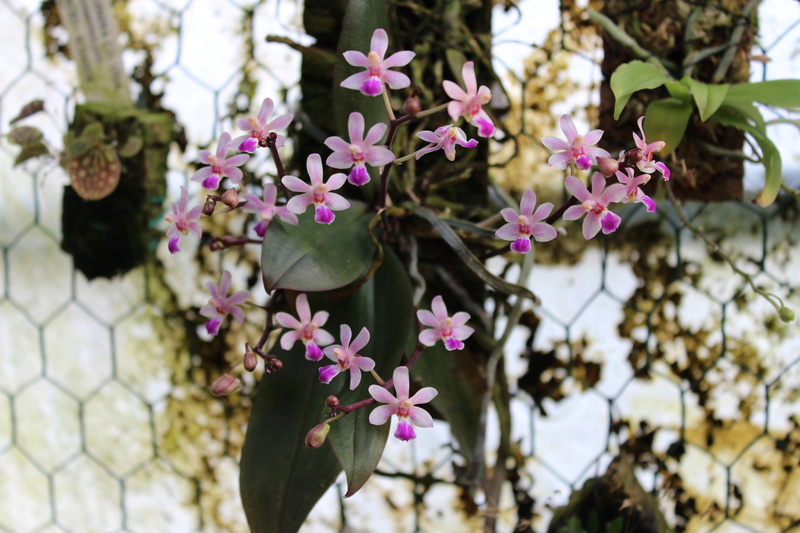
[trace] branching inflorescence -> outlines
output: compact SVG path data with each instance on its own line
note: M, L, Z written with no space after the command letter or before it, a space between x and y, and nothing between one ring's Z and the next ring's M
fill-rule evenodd
M473 62L465 62L461 71L464 87L446 80L442 86L451 101L428 110L407 103L397 119L386 91L409 88L411 82L407 75L390 69L407 66L415 53L402 50L387 57L388 35L382 28L374 31L369 52L351 51L343 53L348 64L365 69L346 78L340 86L358 91L368 97L385 97L388 123L366 124L363 114L355 111L348 116L348 139L332 135L324 143L332 151L324 161L330 169L349 171L326 173L319 153L307 158L307 179L285 175L279 151L285 140L279 131L289 126L293 115L283 115L269 121L275 105L266 97L257 116L235 121L245 133L233 139L229 133L222 133L215 153L201 151L200 160L208 165L198 170L191 179L210 191L204 207L188 208L188 189L182 188L180 201L172 205L167 233L170 252L176 253L181 236L201 237L197 219L202 215L213 216L217 202L254 216L253 232L262 239L276 217L289 226L301 223L298 217L313 205L315 223L336 226L336 213L351 208L351 202L338 192L346 182L358 187L370 182L367 165L377 168L381 174L380 192L373 208L385 218L391 169L413 158L418 159L442 150L446 159L454 161L457 146L467 150L479 145L458 124L462 119L481 138L493 138L495 125L484 107L491 102L491 92L487 86L478 86ZM416 315L419 332L413 354L392 372L392 380L384 381L375 371L375 360L358 353L370 343L371 331L359 324L340 326L339 343L324 327L330 315L323 309L313 314L306 293L300 293L295 300L296 317L286 312L274 312L268 303L265 332L255 346L248 345L242 362L246 370L253 371L260 356L268 373L281 369L283 363L263 350L271 333L277 326L284 329L279 345L286 351L300 340L305 349L305 358L315 363L329 358L334 364L318 367L318 381L329 385L340 373L349 372L349 389L357 389L364 373L371 373L377 383L368 387L370 397L347 406L329 398L330 417L310 431L305 442L311 447L320 446L327 437L330 423L358 409L382 402L369 415L369 423L382 425L394 415L399 419L395 437L405 441L416 437L412 424L423 429L434 425L430 414L417 405L429 402L437 395L436 389L426 386L411 396L409 372L425 348L442 342L447 351L462 350L475 330L467 325L472 317L462 310L450 316L441 294L431 298L431 310L418 309ZM636 148L612 158L608 152L595 146L603 136L601 129L580 135L569 114L559 118L565 138L545 137L542 144L555 152L549 159L550 166L567 171L564 186L573 197L556 211L550 202L536 206L537 196L533 190L524 191L518 211L508 206L499 212L505 223L494 232L498 240L511 241L496 252L529 253L533 242L547 242L558 238L557 219L576 220L583 217L583 236L587 239L616 231L621 218L610 209L616 203L641 202L652 212L657 206L641 189L657 170L668 180L670 170L652 156L665 145L659 141L647 143L639 119L640 135L632 134ZM199 312L210 319L205 328L214 336L227 315L242 323L242 305L248 293L241 291L228 296L232 277L226 270L219 285L208 283L212 298ZM278 171L278 180L260 183L261 196L245 191L239 203L237 189L243 178L239 167L259 148L268 148ZM453 123L416 134L425 144L412 153L398 156L391 150L396 132L404 123L439 112L446 112ZM241 382L230 373L237 364L213 383L211 390L217 396L235 391ZM260 241L249 237L212 237L214 249ZM576 174L592 169L589 188ZM229 187L224 194L217 194L219 187Z

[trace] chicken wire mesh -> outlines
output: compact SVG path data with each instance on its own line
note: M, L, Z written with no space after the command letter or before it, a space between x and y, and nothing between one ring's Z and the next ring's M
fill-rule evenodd
M545 530L553 509L619 455L634 464L639 481L656 495L673 526L690 531L790 531L799 525L800 462L800 332L796 322L784 325L742 277L683 225L666 199L655 216L625 209L621 231L592 247L573 237L553 248L538 247L530 286L543 303L526 314L504 359L511 386L514 446L524 465L495 508L468 505L456 485L449 431L443 423L408 447L391 441L377 475L359 495L344 501L338 488L330 491L311 515L308 530L477 530L486 513L497 514L501 530ZM61 196L67 176L54 160L38 160L14 167L16 149L3 140L0 151L4 195L0 204L0 526L3 531L247 531L238 495L238 460L254 382L222 402L210 396L206 386L236 358L244 340L257 334L259 316L207 343L197 327L203 284L219 264L234 271L242 288L258 289L255 252L215 255L189 248L180 258L137 268L121 277L88 281L61 249ZM263 40L271 32L303 42L298 4L266 1L257 3L165 2L138 0L116 5L127 44L122 60L140 81L156 75L138 95L140 103L156 93L185 129L187 150L170 154L168 180L172 198L191 173L189 161L270 87L285 104L296 96L297 58L292 51ZM67 38L54 22L53 3L1 0L0 15L7 24L0 43L7 56L0 78L0 123L6 133L10 119L31 99L45 99L46 112L31 120L58 147L78 97L74 66L58 50ZM794 310L800 309L797 203L788 197L767 211L735 203L685 206L690 222L711 236L757 284L780 295ZM519 100L548 81L570 87L555 71L572 61L558 52L536 63L552 73L522 78L509 94ZM499 178L508 180L519 161L538 169L523 153ZM152 244L159 259L167 255L155 232ZM489 450L497 445L496 419L490 425ZM273 172L264 160L255 162L254 172Z

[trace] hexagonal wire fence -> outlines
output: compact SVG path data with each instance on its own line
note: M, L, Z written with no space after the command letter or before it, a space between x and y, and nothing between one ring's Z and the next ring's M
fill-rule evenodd
M515 348L506 354L506 371L512 384L515 443L528 462L513 494L505 493L496 512L501 530L532 524L536 531L545 529L552 509L590 477L601 474L616 455L632 460L641 483L659 497L670 521L681 530L788 531L800 524L797 502L800 431L796 396L800 379L800 333L796 322L785 326L740 275L684 226L665 200L656 216L625 209L623 228L600 244L558 255L539 247L530 286L542 299L536 326L515 332ZM221 263L252 282L254 255L217 257L191 250L161 267L138 268L119 278L87 281L61 249L61 192L68 179L54 160L38 160L14 167L17 149L4 141L0 148L3 188L0 227L0 525L1 531L247 531L237 494L237 464L253 381L246 382L243 394L216 401L205 391L259 322L232 329L210 348L196 331L203 284ZM129 71L144 63L143 49L151 48L164 106L175 111L190 143L186 154L170 156L170 191L187 182L195 147L208 145L237 112L253 105L243 93L246 76L290 99L295 88L297 58L290 51L264 42L266 33L289 35L302 43L297 5L277 1L252 4L137 0L126 5L131 16L124 29L143 40L123 55ZM310 530L385 529L389 517L398 531L437 531L445 525L475 528L482 514L470 515L458 502L448 429L442 423L409 447L391 441L377 477L357 496L344 502L340 490L331 490L311 516ZM58 147L77 98L73 65L56 50L66 37L52 26L52 3L2 0L6 62L0 81L0 123L4 129L23 104L37 97L45 100L46 112L30 119ZM768 211L741 204L685 206L690 222L712 237L755 282L779 295L798 310L797 202L786 198ZM529 79L519 85L520 95L536 81ZM163 242L155 253L165 260Z

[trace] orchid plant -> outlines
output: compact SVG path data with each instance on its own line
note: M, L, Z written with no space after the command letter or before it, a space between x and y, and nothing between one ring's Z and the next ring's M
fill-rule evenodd
M254 344L246 344L243 358L215 381L210 390L217 396L234 392L242 382L234 373L239 365L252 372L262 360L266 383L286 378L285 395L303 391L303 402L320 401L297 406L286 396L269 403L270 390L259 393L242 461L243 487L249 486L249 475L263 459L255 437L274 411L282 413L273 423L303 424L307 447L318 448L329 442L348 478L349 494L361 488L380 461L389 432L388 421L396 417L394 437L405 442L418 437L412 425L423 431L434 426L432 414L417 405L437 401L438 388L419 382L426 372L416 373L415 367L428 359L454 357L453 352L483 350L488 341L475 333L482 329L455 294L430 294L416 269L420 261L414 235L397 229L403 220L427 221L461 257L472 254L461 237L444 222L445 212L438 214L411 190L406 198L390 189L395 168L422 157L451 161L480 144L476 138L491 140L497 130L490 108L492 91L477 81L475 63L466 60L460 70L462 84L447 80L441 89L451 99L424 110L415 90L400 109L394 109L388 92L410 89L411 78L397 70L411 63L415 53L401 50L389 55L389 34L379 27L373 31L369 51L345 51L343 60L361 70L343 79L341 87L359 92L366 99L382 97L387 111L386 122L368 123L364 114L353 109L347 121L347 138L331 134L323 143L332 153L310 155L306 162L306 177L286 175L280 150L293 115L269 119L276 105L266 97L257 116L236 120L242 135L221 134L216 151L199 153L204 166L190 178L208 190L204 206L189 207L189 191L184 187L168 218L169 251L177 254L181 237L201 237L198 219L236 210L248 215L250 236L210 236L212 250L253 243L262 245L262 274L269 297L263 336ZM667 179L670 171L653 157L664 144L645 140L640 119L640 135L633 133L634 149L615 158L597 145L603 137L601 129L580 134L570 115L563 115L559 122L565 138L545 137L541 142L553 152L549 165L565 172L564 186L571 198L557 210L551 202L538 205L534 190L523 191L519 206L501 206L490 219L497 245L466 266L493 288L521 298L534 298L528 289L490 275L479 259L502 254L514 262L530 252L535 243L549 243L570 229L559 222L584 218L582 232L586 240L615 231L620 223L614 204L640 202L651 212L656 203L640 189L657 170ZM241 324L247 291L230 292L233 278L226 270L219 285L209 282L210 300L199 312L210 319L205 328L210 335L219 334L228 314ZM395 141L400 126L444 113L452 123L415 134L424 143L405 155ZM247 185L240 168L259 148L270 151L278 176ZM371 205L358 200L359 187L380 187ZM371 183L367 165L378 169L380 184ZM351 450L356 440L370 452L356 456ZM328 466L323 451L319 457L320 477ZM340 343L322 326L338 330ZM480 464L480 453L464 452ZM340 373L349 373L349 379L336 379ZM287 423L285 413L295 413ZM319 365L326 358L334 364ZM228 209L216 210L220 202Z

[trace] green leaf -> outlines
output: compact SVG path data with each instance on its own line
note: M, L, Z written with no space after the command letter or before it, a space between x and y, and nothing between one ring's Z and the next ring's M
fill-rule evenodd
M357 411L331 424L327 440L332 445L310 450L303 445L307 432L326 419L325 398L334 394L345 404L368 398L366 390L373 381L370 375L362 374L362 384L354 391L349 390L349 372L337 377L328 386L317 380L318 364L304 360L302 344L298 344L287 353L277 347L272 351L284 364L281 370L262 378L249 424L241 462L241 493L249 524L254 533L292 533L297 531L316 502L334 481L343 466L348 478L348 496L358 490L373 472L379 461L388 436L390 425L374 426L368 423L369 407ZM330 316L324 327L338 338L341 323L350 325L355 337L364 326L370 330L371 340L360 353L376 360L376 370L388 377L398 363L412 327L413 313L410 284L401 263L392 250L386 249L385 260L374 276L357 290L346 297L316 293L309 296L311 310L328 310Z
M616 99L615 105L614 116L615 120L618 119L622 111L633 93L645 89L654 89L666 83L669 79L665 72L654 65L637 60L619 66L611 76L610 85Z
M278 288L284 288L307 292L323 291L342 287L351 283L363 275L370 267L377 246L369 235L368 225L372 217L367 211L364 204L352 202L349 209L337 212L335 221L329 225L315 223L313 207L300 216L297 226L275 220L270 223L264 238L261 267L266 290L271 291Z
M16 127L11 130L8 135L8 140L12 143L20 145L32 144L41 141L43 137L42 132L36 128L29 126L19 126L21 127Z
M741 102L743 103L734 103L732 104L726 103L717 111L723 114L730 113L738 114L751 122L751 123L757 130L763 134L766 134L766 123L762 115L757 107L751 103ZM716 118L715 116L711 116L712 120Z
M354 67L345 61L343 53L349 50L360 51L366 55L369 51L372 34L376 28L390 28L387 5L385 0L348 0L337 51L337 55L334 71L334 89L333 100L337 134L347 140L347 127L349 114L356 111L364 115L365 125L365 133L375 124L382 122L388 125L388 120L382 96L371 97L354 90L344 88L340 86L341 81L353 74L364 70L363 67ZM379 191L378 170L371 166L366 166L372 180L361 188L368 198L375 198ZM391 35L388 56L394 50Z
M298 343L290 352L274 351L284 364L282 370L262 377L249 422L241 459L240 480L241 498L251 531L255 533L293 533L297 531L317 501L335 481L341 468L331 449L326 446L313 450L304 447L304 439L309 430L325 419L325 400L328 395L337 393L344 385L341 381L329 387L322 384L316 379L317 364L304 360L304 348Z
M723 84L719 85L702 83L691 78L686 78L688 84L695 102L698 108L701 120L706 121L722 104L728 92L729 84Z
M367 327L371 335L370 343L360 352L376 361L376 372L385 380L391 379L393 371L398 365L414 325L413 316L412 288L402 264L392 250L387 246L384 260L374 276L350 297L341 302L335 302L336 317L351 325L355 336L361 327ZM371 476L381 459L390 429L389 423L378 426L369 423L368 418L373 406L355 411L332 425L328 439L347 477L348 489L345 497L355 494ZM361 385L354 391L349 391L339 397L341 404L350 404L370 397L367 390L374 381L370 375L363 375Z
M786 108L800 108L800 80L789 79L785 80L774 80L751 83L736 84L731 86L723 102L728 105L735 105L745 103L759 102L763 104Z
M651 141L660 140L665 142L665 146L660 153L661 157L666 157L678 146L684 135L692 110L691 104L676 98L668 98L651 102L648 106L645 113L646 117L644 124L646 137Z
M665 87L669 93L671 97L678 99L690 104L692 99L688 85L683 82L689 78L685 78L680 81L670 81L665 83Z
M714 121L722 125L735 127L752 136L754 140L758 143L762 153L762 162L765 168L765 187L753 201L758 205L766 207L772 204L778 195L782 181L782 161L779 151L772 141L758 128L735 114L730 112L723 107L712 117Z
M461 239L449 225L428 208L421 207L407 202L404 206L418 216L429 222L440 235L445 242L453 249L461 260L478 278L491 287L505 294L512 294L538 302L538 298L529 290L525 287L508 282L496 276L487 270L485 266L474 256Z
M425 349L412 370L413 375L419 377L424 384L436 388L439 393L431 403L444 417L450 425L452 434L458 442L460 452L468 462L472 462L475 449L484 385L483 377L474 360L466 350L448 352L440 342L433 346Z
M49 155L49 150L47 146L40 142L37 142L23 145L22 149L15 159L14 166L16 166L30 159L44 155Z

